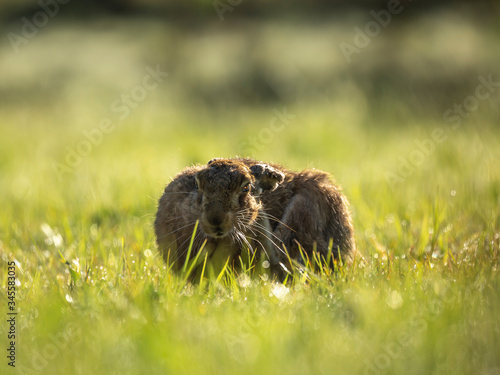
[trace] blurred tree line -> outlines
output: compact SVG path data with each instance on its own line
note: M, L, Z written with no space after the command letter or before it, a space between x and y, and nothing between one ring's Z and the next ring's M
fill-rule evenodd
M320 13L331 10L336 11L355 8L384 8L391 2L399 3L404 6L410 5L415 9L430 9L437 6L452 6L459 3L472 3L465 0L411 0L307 0L309 1L289 0L195 0L187 2L168 0L1 0L0 5L0 11L3 19L7 20L38 11L41 3L47 4L55 2L71 5L64 7L63 12L73 16L104 13L109 14L149 14L158 16L181 15L207 15L212 16L215 8L229 9L238 6L238 16L257 16L270 13L284 14L294 12ZM496 3L493 1L475 1L474 5L486 5Z
M424 0L251 0L193 0L189 2L160 0L0 0L0 29L4 42L0 47L0 106L28 105L60 102L66 93L87 91L86 99L109 93L110 97L132 85L141 77L144 65L160 65L172 74L167 85L162 86L169 103L185 101L198 107L232 109L236 105L261 105L278 106L304 102L323 103L327 108L339 107L344 112L351 105L351 112L373 121L374 115L390 113L392 117L404 121L408 112L438 118L474 93L481 79L500 81L500 1ZM47 7L57 7L57 17L42 31L25 32L36 28L28 25ZM496 122L500 117L497 90L482 107ZM391 4L405 8L395 17L386 15ZM34 43L27 44L35 35L40 35ZM218 12L224 12L224 23Z

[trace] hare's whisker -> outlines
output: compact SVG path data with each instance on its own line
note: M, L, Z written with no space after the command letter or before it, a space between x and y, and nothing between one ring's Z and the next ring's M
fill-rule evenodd
M174 230L163 235L159 237L158 236L158 240L163 239L163 238L171 235L179 231L180 230L184 229L190 226L193 226L193 230L194 228L195 222L188 224ZM192 235L192 230L191 233Z
M251 252L254 253L254 249L253 248L244 234L240 232L237 233L239 234L241 239L248 247Z
M269 237L263 232L256 228L252 228L266 238L281 252L286 255L286 254L283 249L282 249Z
M283 241L277 236L273 233L267 228L261 224L256 222L252 224L253 225L263 230L267 233L269 234L277 240L281 242Z
M292 230L293 232L297 232L292 228L290 227L286 224L274 216L266 212L262 209L259 213L263 217L276 222L284 226L288 229Z
M161 220L160 222L161 224L165 224L173 222L177 220L180 220L184 217L180 215L172 218L167 219L169 220ZM193 220L193 223L197 222L195 221L197 220Z
M186 191L182 192L164 192L163 195L167 195L180 194L194 194L197 192L195 191Z
M240 234L238 230L236 230L232 233L231 234L231 238L234 244L235 241L239 246L240 247L244 246L243 245L242 241L240 237Z
M166 249L168 249L175 243L177 243L176 247L178 248L181 246L178 246L178 241L182 238L186 238L184 237L190 238L191 236L192 235L188 233L184 233L179 236L175 236L176 238L166 246Z
M246 236L246 238L250 239L257 242L260 245L264 252L267 258L268 259L270 260L271 259L266 249L265 250L265 246L256 238L250 236Z
M189 249L189 246L184 246L187 242L191 240L191 236L187 236L189 237L183 241L181 245L178 246L178 248L180 248L185 247L179 255L174 261L175 262L176 262L185 254L186 254ZM201 234L199 231L195 236L193 243L193 245L191 251L191 256L193 256L195 255L194 248L195 250L199 246L195 246L197 240Z

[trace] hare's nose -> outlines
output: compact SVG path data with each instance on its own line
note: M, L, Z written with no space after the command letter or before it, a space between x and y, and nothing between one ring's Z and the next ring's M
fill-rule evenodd
M218 228L220 227L223 221L223 220L221 217L217 216L213 217L211 217L207 218L208 223L213 227Z
M224 228L224 222L225 218L223 217L218 216L214 216L212 217L206 217L205 224L203 227L207 234L217 237L222 237L227 232Z
M207 213L206 217L206 221L211 227L215 228L219 228L224 226L227 221L228 217L229 216L225 213Z

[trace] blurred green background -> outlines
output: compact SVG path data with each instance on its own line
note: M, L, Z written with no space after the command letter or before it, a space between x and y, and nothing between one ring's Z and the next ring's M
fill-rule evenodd
M44 162L61 164L84 137L82 131L92 132L104 118L113 120L113 129L70 173L78 176L93 159L105 164L103 149L116 149L115 157L146 166L132 155L148 155L153 158L159 182L187 163L204 162L212 156L250 155L302 168L310 165L332 169L347 184L351 178L359 181L361 176L353 165L370 162L375 157L385 157L387 166L379 175L398 169L398 157L407 158L414 140L425 139L435 127L451 125L442 118L446 111L473 95L479 83L478 77L500 79L499 2L400 2L397 13L387 16L390 2L378 1L338 2L219 2L201 1L180 4L172 1L70 1L62 5L55 1L38 2L30 1L4 1L1 6L0 87L0 108L2 139L11 139L2 147L2 162L20 170L19 163ZM453 136L468 130L478 136L479 144L495 140L500 112L498 89L462 117L464 126L449 133ZM148 67L169 73L155 89L139 91ZM269 131L270 123L276 112L291 114L284 131ZM26 142L26 133L38 135L36 142ZM372 36L361 40L357 30L366 31ZM356 53L346 53L346 45L357 48ZM382 27L373 12L385 22ZM17 157L26 145L22 160Z
M338 373L442 373L499 374L499 281L498 272L500 200L500 3L495 1L241 1L64 1L3 0L0 5L0 222L1 281L5 291L7 260L17 260L19 327L18 360L27 373L229 373L331 373L333 362ZM351 269L318 283L298 277L288 286L244 278L198 290L166 271L156 253L152 227L157 201L165 185L182 167L220 156L238 155L281 163L293 169L315 167L331 171L351 201L360 261ZM396 334L409 333L411 342L389 355ZM0 325L1 343L7 334ZM55 359L49 345L57 345Z
M63 208L68 199L81 199L90 210L122 210L132 206L145 215L154 213L155 201L170 178L190 163L203 163L213 157L242 155L282 163L296 170L312 166L332 171L351 199L361 199L352 209L359 216L360 203L375 211L376 195L386 191L401 195L400 203L380 202L381 206L419 204L417 198L425 189L448 197L453 189L473 200L494 188L480 181L496 181L495 165L499 143L500 53L500 7L498 2L423 1L405 2L367 1L307 2L222 2L200 1L180 4L172 1L69 1L65 4L54 1L3 1L1 6L0 85L0 164L5 192L1 199L20 202L36 197L36 203ZM114 176L129 187L128 195L115 185ZM480 89L481 99L476 98L477 88L490 80L490 87ZM457 186L458 180L468 180L468 187ZM357 217L361 225L370 225L363 217ZM156 70L157 81L147 76ZM24 209L16 215L30 215ZM436 128L439 140L433 139Z

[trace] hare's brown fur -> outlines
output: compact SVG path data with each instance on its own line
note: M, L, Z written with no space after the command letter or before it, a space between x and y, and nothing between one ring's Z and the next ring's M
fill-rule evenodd
M343 260L350 259L355 249L351 216L348 201L327 173L314 169L294 172L275 164L268 164L245 158L214 159L205 166L196 166L187 168L177 175L166 188L159 202L155 225L158 246L165 259L180 264L184 262L196 221L200 220L192 255L205 239L212 251L223 251L234 257L238 256L244 246L262 250L274 268L280 263L288 264L285 248L292 259L300 260L299 244L309 256L314 249L326 256L330 241L333 241L333 254L337 259L339 253Z

